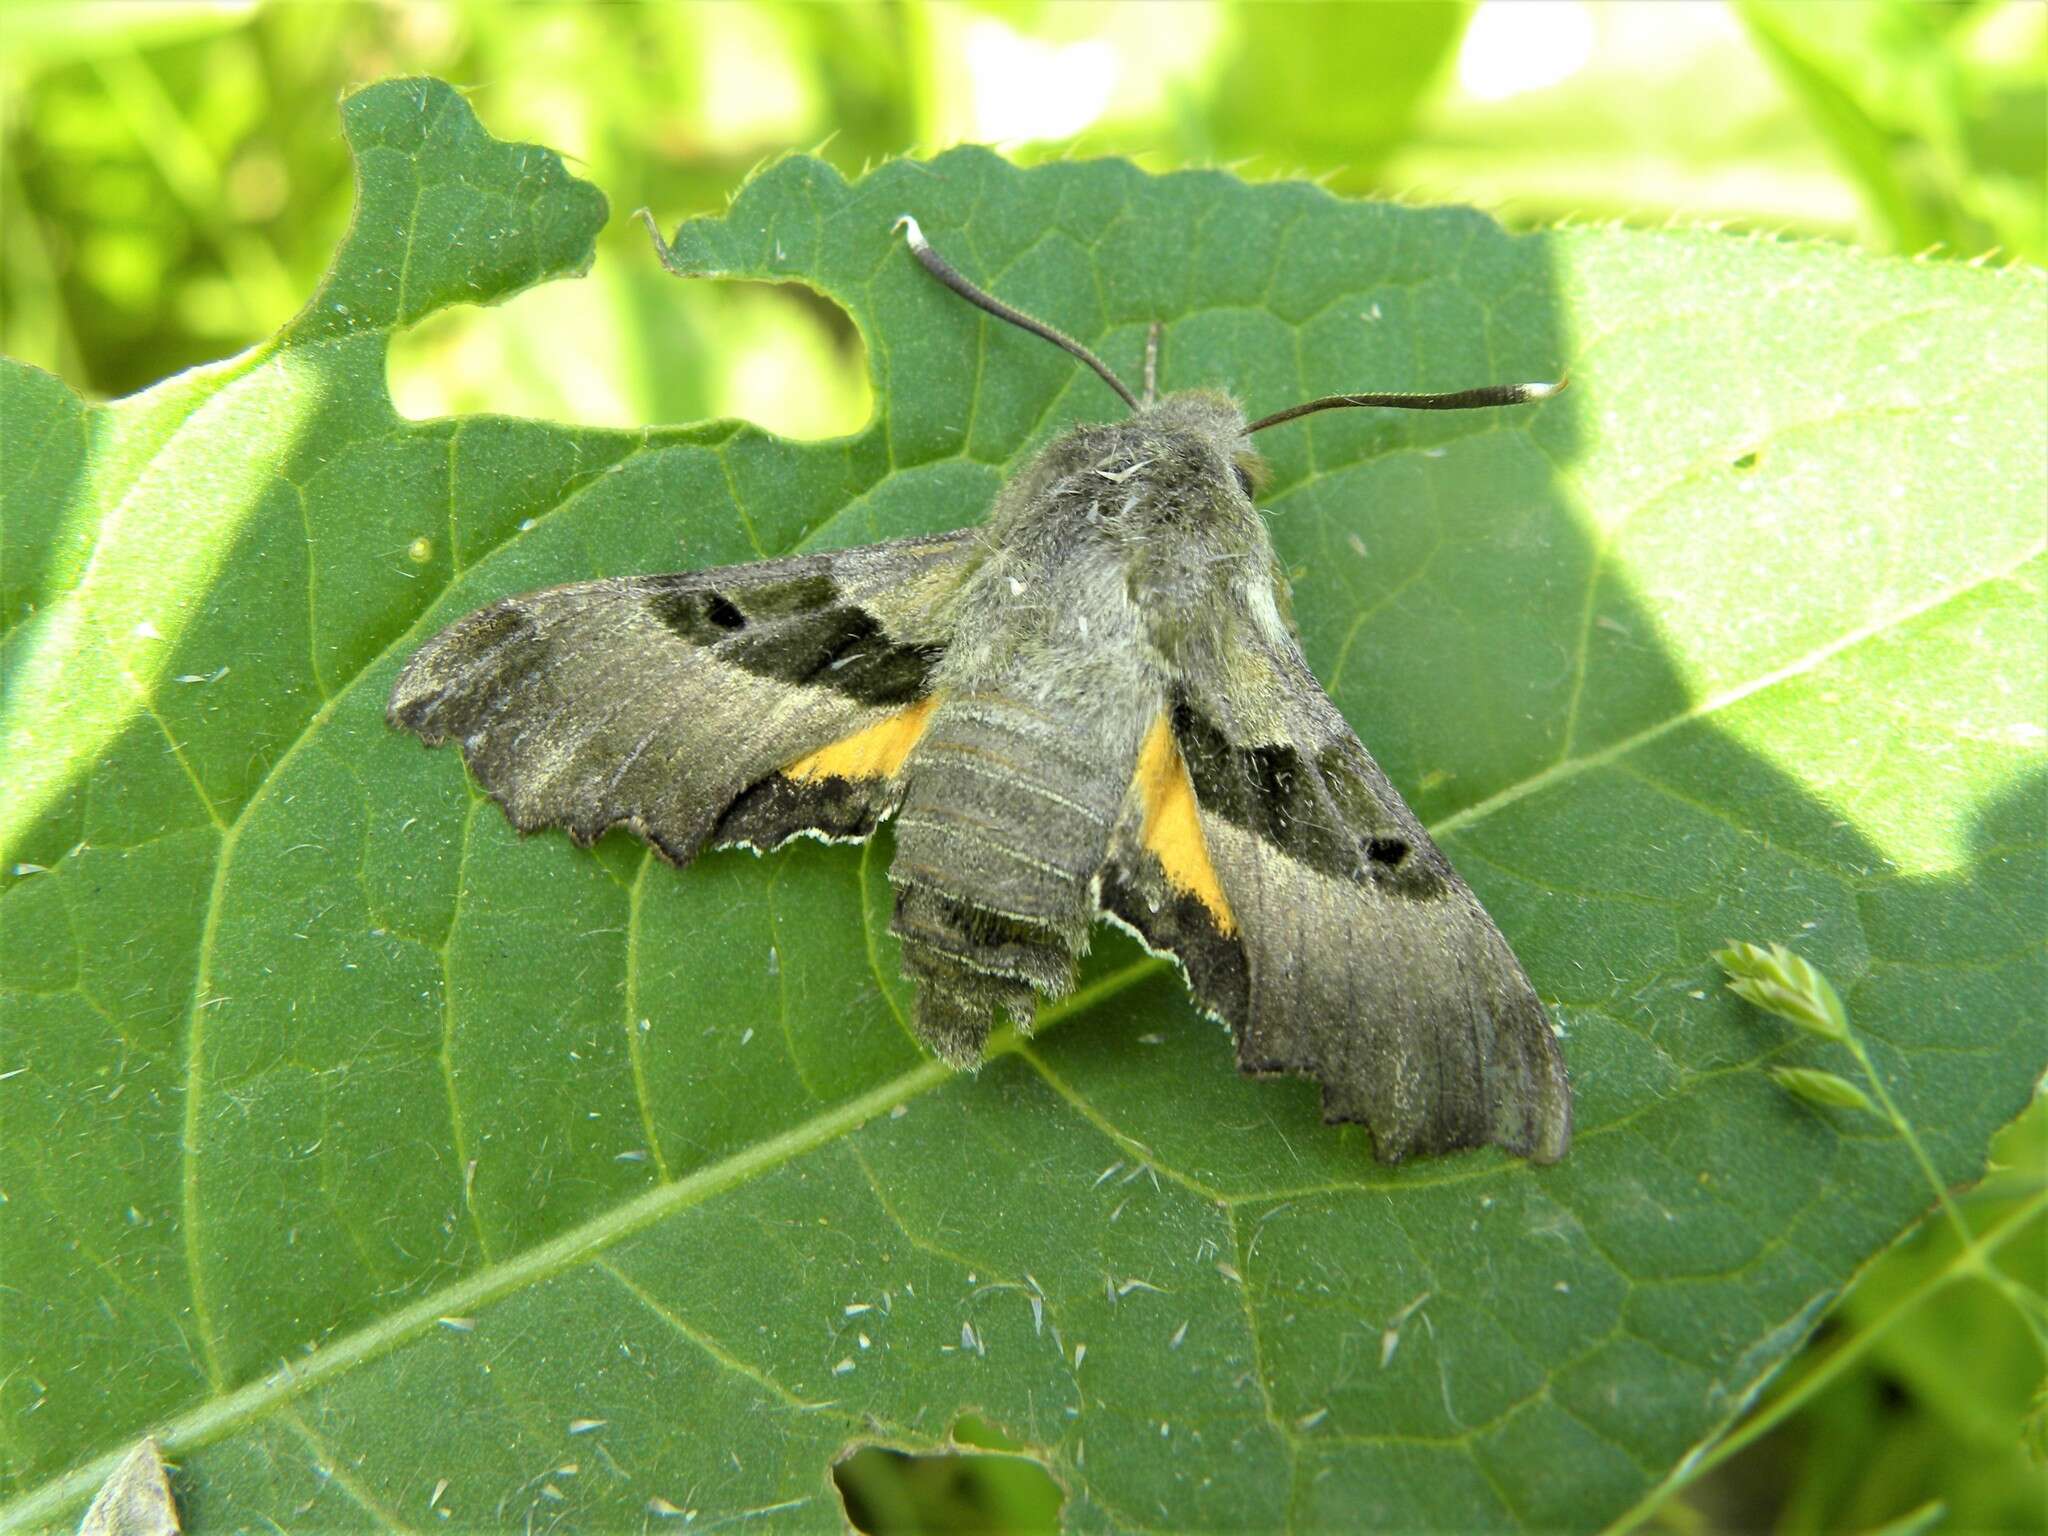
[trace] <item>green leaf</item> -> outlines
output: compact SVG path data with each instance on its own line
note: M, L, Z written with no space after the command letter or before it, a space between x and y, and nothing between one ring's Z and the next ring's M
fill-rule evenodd
M1872 1529L1866 1536L1921 1536L1941 1528L1948 1514L1947 1507L1936 1500L1923 1505L1899 1518Z
M385 398L384 355L398 325L583 265L603 204L543 150L491 142L446 86L404 80L347 100L362 208L319 298L270 345L104 406L20 366L3 370L8 591L0 848L0 1331L5 1523L70 1521L141 1433L161 1439L188 1526L630 1525L672 1512L835 1529L831 1461L865 1441L929 1450L969 1411L1050 1465L1074 1528L1590 1528L1639 1504L1742 1408L1861 1262L1917 1218L1928 1190L1899 1138L1808 1113L1758 1072L1798 1038L1717 987L1708 949L1727 931L1788 933L1836 979L1880 1073L1946 1179L1969 1179L2039 1073L2043 937L2042 285L2035 275L1883 261L1825 247L1598 230L1509 238L1487 219L1099 162L1020 171L977 149L885 165L851 184L816 159L782 160L677 242L695 270L808 284L847 308L869 345L878 416L851 439L792 445L736 423L621 433L494 418L405 422ZM712 856L676 875L628 840L517 839L444 754L388 732L381 711L399 665L437 627L495 596L561 580L708 564L969 523L1036 444L1115 405L1092 374L938 291L889 232L906 210L959 267L1133 371L1156 316L1166 385L1228 384L1257 412L1344 387L1435 389L1571 373L1573 389L1539 408L1435 417L1336 412L1271 432L1268 506L1312 664L1507 932L1555 1012L1577 1085L1579 1140L1543 1171L1491 1153L1385 1169L1358 1132L1320 1125L1310 1084L1244 1081L1173 975L1105 931L1074 997L970 1078L913 1047L887 924L889 844Z

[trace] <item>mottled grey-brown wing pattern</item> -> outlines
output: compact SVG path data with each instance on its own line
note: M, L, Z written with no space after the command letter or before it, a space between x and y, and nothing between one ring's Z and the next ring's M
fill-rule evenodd
M1384 1161L1492 1143L1542 1162L1562 1157L1570 1136L1570 1091L1545 1010L1502 935L1316 683L1298 652L1261 647L1265 677L1240 654L1227 682L1204 695L1198 679L1185 679L1171 714L1172 734L1198 805L1203 843L1226 908L1220 913L1165 874L1156 855L1126 837L1104 880L1104 906L1157 948L1181 958L1198 1001L1232 1026L1241 1071L1309 1075L1321 1084L1326 1119L1367 1124Z
M894 805L890 722L916 712L951 635L950 600L974 562L973 533L963 532L699 572L615 578L563 586L504 600L459 620L420 649L396 682L387 717L431 745L457 740L476 779L522 831L558 826L586 846L613 826L627 826L679 865L710 843L772 847L805 831L834 838L863 838ZM854 750L816 756L849 741ZM807 760L815 771L785 772Z

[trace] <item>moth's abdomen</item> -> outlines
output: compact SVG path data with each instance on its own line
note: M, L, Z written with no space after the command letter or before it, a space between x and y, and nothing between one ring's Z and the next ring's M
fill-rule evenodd
M899 851L894 870L899 881L922 877L1021 919L1061 925L1080 920L1087 890L1121 801L1129 767L1109 768L1091 758L1096 742L1048 714L1003 700L969 699L941 703L911 758L908 790L898 819Z
M1137 743L1123 744L1121 724L1065 719L1005 698L982 695L942 701L906 767L907 786L897 820L897 850L890 874L897 896L892 931L902 940L906 970L918 984L917 1023L921 1036L951 1062L974 1064L999 1009L1028 1026L1038 994L1057 995L1071 987L1076 953L1083 947L1095 910L1093 883L1129 782Z

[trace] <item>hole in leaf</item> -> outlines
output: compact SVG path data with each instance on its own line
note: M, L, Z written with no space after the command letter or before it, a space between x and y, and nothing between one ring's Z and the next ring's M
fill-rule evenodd
M1739 471L1747 471L1756 467L1760 459L1760 451L1753 450L1743 454L1732 461L1732 466Z
M624 251L605 250L589 277L542 283L497 306L456 306L431 315L394 337L387 364L394 406L409 420L491 413L576 425L628 429L726 418L745 420L789 439L808 440L847 435L866 425L872 408L864 350L851 318L830 300L797 283L691 283L663 274L643 245Z
M958 1445L993 1451L1024 1455L1031 1454L1027 1443L1010 1436L980 1415L969 1413L958 1417L952 1426L951 1439Z
M956 1449L918 1455L875 1445L863 1446L836 1462L832 1472L851 1526L869 1536L906 1536L909 1532L970 1531L1049 1534L1059 1532L1063 1493L1044 1466L1029 1455L1025 1446L977 1416L965 1415L954 1424L950 1437Z

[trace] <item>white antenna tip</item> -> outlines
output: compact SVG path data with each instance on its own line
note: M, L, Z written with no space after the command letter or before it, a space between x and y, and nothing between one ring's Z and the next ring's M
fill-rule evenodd
M908 245L914 251L928 249L928 244L915 217L907 213L898 218L892 228L892 232L899 230L905 231Z
M1528 401L1540 401L1554 397L1565 388L1565 381L1561 380L1554 382L1537 382L1520 385L1518 388L1523 398Z

